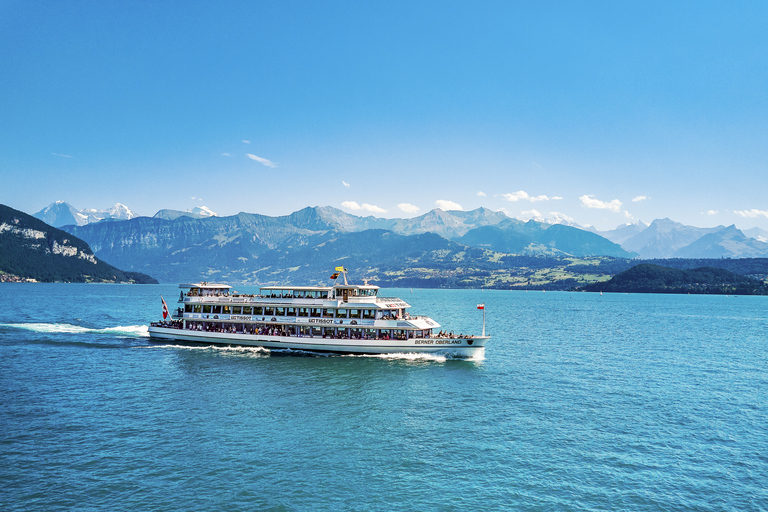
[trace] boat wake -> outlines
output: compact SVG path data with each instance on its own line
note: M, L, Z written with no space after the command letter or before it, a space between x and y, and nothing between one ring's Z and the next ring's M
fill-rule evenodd
M268 349L263 347L236 346L218 345L203 345L205 344L195 345L164 344L162 345L153 345L138 347L137 348L163 349L198 350L225 353L242 354L252 356L268 356L272 352Z
M149 337L147 325L119 326L104 328L92 328L64 323L19 323L17 324L0 324L1 327L20 329L41 333L56 334L56 333L71 334L83 334L87 333L124 335L136 337Z
M469 358L447 351L449 352L427 353L397 353L375 354L364 354L346 355L345 357L375 358L389 360L420 361L431 362L444 362L448 360L477 361L481 361L485 359L483 355L479 355Z

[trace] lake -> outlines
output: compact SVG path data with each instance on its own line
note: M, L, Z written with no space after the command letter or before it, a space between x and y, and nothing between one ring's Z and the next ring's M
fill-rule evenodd
M455 290L385 289L381 294L400 297L412 305L411 313L431 315L446 330L479 334L483 322L477 303L486 303L487 331L492 337L483 360L458 360L437 356L299 356L251 348L153 343L146 335L146 324L160 318L162 293L173 310L179 288L172 285L7 284L0 285L0 510L110 509L163 510L429 510L452 511L481 510L767 510L768 502L768 297Z

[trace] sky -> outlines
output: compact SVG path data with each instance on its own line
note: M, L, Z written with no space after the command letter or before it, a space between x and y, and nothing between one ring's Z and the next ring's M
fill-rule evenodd
M315 2L278 1L138 2L0 0L0 202L31 214L60 199L78 208L105 209L119 202L141 215L205 206L223 216L243 211L279 217L308 206L331 206L361 216L414 217L436 208L472 210L481 206L523 219L559 219L604 230L626 223L666 218L700 227L736 224L738 228L768 227L768 2L467 1Z

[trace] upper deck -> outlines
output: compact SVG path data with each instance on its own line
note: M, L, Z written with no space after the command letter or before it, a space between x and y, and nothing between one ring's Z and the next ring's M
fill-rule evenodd
M292 304L298 306L305 305L309 306L314 305L329 307L338 307L343 304L352 305L366 305L373 308L392 309L410 308L410 305L398 298L378 297L379 287L367 284L361 285L342 284L331 286L261 286L259 294L242 294L235 291L229 285L200 282L179 285L183 289L188 289L187 293L182 292L179 302L251 304L255 303L266 304Z

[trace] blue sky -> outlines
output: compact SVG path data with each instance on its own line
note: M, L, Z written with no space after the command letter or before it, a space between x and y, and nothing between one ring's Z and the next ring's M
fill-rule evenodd
M205 205L221 215L249 212L281 216L306 206L332 206L360 215L409 218L437 207L471 209L482 206L518 217L559 217L609 230L622 223L666 217L696 226L768 227L768 2L611 2L133 2L1 0L0 9L0 202L32 214L58 199L80 208L108 208L119 201L144 216L163 208L184 210Z

